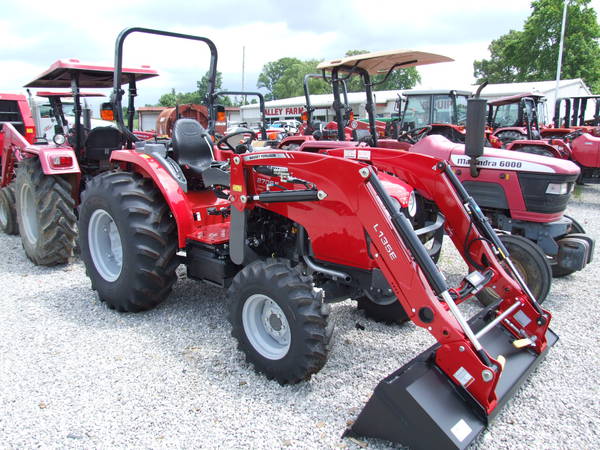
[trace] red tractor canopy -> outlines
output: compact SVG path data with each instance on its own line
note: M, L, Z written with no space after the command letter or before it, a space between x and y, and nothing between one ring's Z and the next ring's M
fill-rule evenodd
M48 69L35 79L23 87L71 88L71 81L74 74L78 75L78 84L80 88L111 88L113 85L114 69L110 66L106 66L89 64L85 64L76 59L68 59L55 61ZM157 72L146 65L136 68L124 68L121 77L121 84L129 83L132 79L138 81L158 76Z
M50 98L54 98L73 97L73 93L69 91L70 92L62 92L42 91L38 91L35 95L39 97ZM80 92L79 95L81 97L104 97L105 95L100 93L86 92Z
M493 106L499 106L509 104L519 103L522 98L532 98L538 101L545 97L542 94L529 92L527 93L522 93L510 96L501 97L494 100L488 101L488 105Z

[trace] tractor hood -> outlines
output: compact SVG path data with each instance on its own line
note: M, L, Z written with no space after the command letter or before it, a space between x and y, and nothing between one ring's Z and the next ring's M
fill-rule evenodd
M571 161L509 150L489 148L485 147L483 156L478 159L477 167L484 169L509 170L517 172L548 173L568 175L578 175L580 168ZM465 145L453 143L441 135L432 135L424 138L412 147L411 151L432 156L450 162L453 167L469 167L469 158L465 154Z

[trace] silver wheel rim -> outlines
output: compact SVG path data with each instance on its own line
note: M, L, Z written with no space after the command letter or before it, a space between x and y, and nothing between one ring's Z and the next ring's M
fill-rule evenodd
M122 244L120 234L115 222L111 215L103 209L98 209L91 215L88 227L88 244L92 260L97 271L106 281L111 282L115 281L120 275L122 269L123 257Z
M36 245L39 235L39 223L37 213L37 209L31 186L28 184L24 184L20 191L20 203L21 217L25 235L27 239L32 245Z
M288 353L291 342L291 334L289 324L283 311L276 302L269 297L263 294L255 294L246 299L244 304L242 314L243 327L246 335L251 345L259 354L268 359L273 360L277 360L281 359Z
M8 209L7 211L8 206L7 202L9 202L4 198L0 198L0 226L5 229L8 225Z

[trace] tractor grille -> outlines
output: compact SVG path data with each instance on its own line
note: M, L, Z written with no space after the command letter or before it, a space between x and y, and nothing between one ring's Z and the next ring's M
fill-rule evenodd
M527 210L531 212L544 213L557 213L565 210L568 201L577 176L578 175L544 174L519 173L518 176ZM546 191L550 183L565 183L569 183L568 188L568 193L563 195L551 194L547 194Z
M21 134L24 134L24 128L22 119L17 102L13 100L0 100L0 123L5 122L11 123Z

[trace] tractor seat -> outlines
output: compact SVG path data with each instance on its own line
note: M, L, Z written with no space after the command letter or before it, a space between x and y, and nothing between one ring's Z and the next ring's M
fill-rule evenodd
M229 174L221 169L227 162L217 161L214 160L212 139L205 129L195 119L183 118L177 120L174 124L172 134L172 140L173 158L183 169L201 177L205 186L217 185L229 186Z
M124 139L123 135L117 128L110 126L92 128L87 135L85 142L86 159L102 161L103 160L108 160L110 153L114 150L119 150L123 147Z

